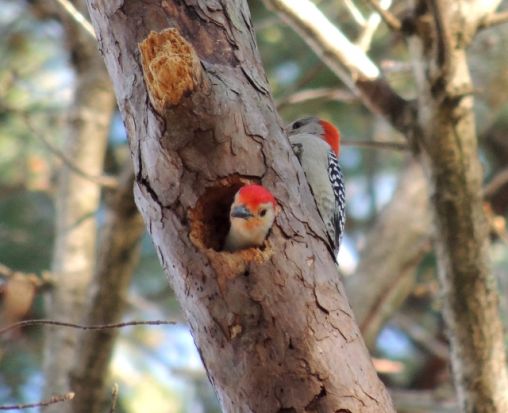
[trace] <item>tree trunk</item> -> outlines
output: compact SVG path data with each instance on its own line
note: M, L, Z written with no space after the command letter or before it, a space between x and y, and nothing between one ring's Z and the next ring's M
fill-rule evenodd
M46 301L47 318L72 322L81 322L87 298L87 293L94 269L96 242L96 222L95 215L99 205L101 187L96 182L79 175L67 165L63 165L59 173L58 190L56 196L56 237L51 270L55 278L55 284ZM71 39L70 49L77 76L77 87L73 106L70 116L68 135L65 144L64 153L79 169L93 176L101 176L103 169L103 162L111 117L114 107L114 97L106 71L93 43L89 41L72 20L65 19L64 23L68 39ZM61 394L70 390L69 373L75 361L79 332L57 327L47 327L44 360L45 392L46 398L56 393ZM47 408L47 412L62 412L62 405L54 405Z
M472 96L473 90L468 69L465 50L479 28L494 12L501 1L463 0L458 1L432 0L418 0L413 10L414 16L408 14L400 28L402 34L410 38L410 50L414 57L415 77L418 88L418 103L406 102L389 87L373 63L321 14L314 4L307 0L263 0L270 6L277 10L336 74L355 90L370 109L382 115L397 129L405 134L413 148L423 149L423 157L433 194L432 201L436 224L436 243L442 288L445 296L445 316L450 332L455 383L463 409L467 412L508 412L507 379L502 327L500 320L496 285L489 267L487 230L482 206L481 185L482 176L477 151Z
M300 167L283 135L259 58L247 3L233 0L188 2L182 1L108 2L89 0L89 8L128 132L135 170L135 196L164 268L189 322L194 339L225 412L317 411L322 412L394 412L386 390L377 377L349 307L331 255L325 243L325 233ZM281 208L265 248L229 253L219 251L227 230L228 208L234 193L243 183L248 181L261 182L275 194ZM179 30L163 30L174 26Z
M132 165L129 159L120 177L120 184L115 192L106 197L106 216L99 245L99 251L95 273L91 285L91 292L84 319L85 324L94 325L120 322L127 303L126 296L135 267L139 260L140 240L144 230L142 219L135 205L132 190L134 178ZM96 331L85 331L81 333L78 355L71 373L71 388L76 394L71 403L73 413L99 413L107 410L105 403L109 403L105 396L110 394L105 388L110 360L118 330L107 329Z
M464 412L485 413L508 412L508 387L503 332L500 316L496 282L491 272L489 255L488 230L483 209L482 190L482 170L478 157L473 102L473 87L469 73L465 48L474 35L478 22L495 8L497 2L469 1L450 2L434 0L428 2L429 10L422 4L419 10L424 13L417 26L419 37L412 39L411 49L414 54L419 93L419 125L422 131L422 144L426 166L431 179L431 188L437 231L435 243L438 257L439 276L444 294L444 315L449 331L454 378L459 399ZM428 23L434 21L429 31Z

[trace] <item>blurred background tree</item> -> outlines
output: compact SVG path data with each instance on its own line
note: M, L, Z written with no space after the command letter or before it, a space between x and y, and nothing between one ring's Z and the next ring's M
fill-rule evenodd
M346 279L351 302L375 360L376 368L391 390L399 412L458 412L449 370L447 342L440 313L441 303L437 287L435 255L430 245L431 233L425 182L418 166L413 163L405 140L380 118L373 116L286 24L259 1L251 0L250 5L260 50L279 111L285 122L310 113L331 120L340 127L344 144L341 159L347 182L347 232L339 258L341 270ZM112 198L126 161L130 162L124 129L119 115L112 111L106 122L109 130L103 172L82 170L69 155L65 140L72 135L72 111L83 75L72 42L89 37L67 14L58 2L0 0L0 53L0 254L3 300L1 326L23 319L49 317L43 301L56 277L51 273L54 248L58 178L64 169L101 188L102 197L90 216L99 235L104 233ZM139 255L122 311L122 320L168 319L179 322L174 326L139 326L122 329L116 338L107 384L120 384L119 411L219 412L218 405L176 302L164 276L150 241L143 235ZM470 48L470 65L475 85L476 111L482 163L485 171L485 206L491 223L491 254L500 289L504 319L507 311L505 298L508 285L508 235L505 222L508 209L508 146L506 138L508 119L507 26L500 25L480 33ZM402 96L411 97L416 93L408 51L402 39L392 35L366 2L321 0L314 3L379 63L384 75ZM38 401L44 398L43 327L30 327L3 335L0 356L0 404ZM24 298L14 286L10 269L37 276L31 285L37 293ZM405 3L396 0L390 9L395 13L402 12ZM98 178L117 177L110 186ZM53 318L65 321L65 314ZM98 240L96 249L105 248ZM60 404L53 411L64 411Z

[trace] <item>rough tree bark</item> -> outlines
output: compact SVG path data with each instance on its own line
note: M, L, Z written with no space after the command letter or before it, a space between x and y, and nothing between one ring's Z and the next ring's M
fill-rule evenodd
M388 393L377 377L348 305L330 253L324 242L325 234L300 167L282 133L258 54L248 8L245 1L155 1L134 2L89 0L89 8L128 132L135 170L135 196L163 266L187 317L196 343L225 412L319 411L324 412L393 412ZM232 254L219 251L226 231L228 207L234 193L246 181L261 182L275 193L281 209L265 247Z
M60 320L65 316L66 321L81 322L87 298L87 290L94 271L96 242L96 223L95 214L99 205L101 187L91 180L76 174L68 165L63 165L59 175L58 190L56 196L56 236L51 270L55 278L55 285L46 299L47 318ZM76 74L77 87L75 93L74 104L70 114L69 129L64 148L65 155L81 170L92 176L101 176L103 169L103 163L110 121L114 107L114 97L108 77L94 44L87 39L88 34L83 33L68 16L62 16ZM79 332L56 327L49 327L45 330L46 336L44 362L45 390L46 398L56 393L62 394L70 390L69 374L76 357ZM48 412L61 412L61 406L54 405L47 408Z
M369 61L321 14L314 4L307 0L263 0L267 5L277 10L341 79L358 93L365 105L383 116L396 128L404 133L414 148L420 149L431 187L439 270L445 306L444 312L450 335L454 379L462 409L466 412L508 412L507 377L502 325L500 319L496 283L490 271L486 220L482 207L481 183L482 173L478 159L472 96L473 91L466 58L466 48L479 28L483 27L486 21L497 21L493 14L501 1L463 0L451 2L443 0L422 0L415 2L415 7L399 28L409 39L410 49L414 56L415 78L419 89L417 102L406 102L393 92Z
M468 67L466 48L474 36L479 23L494 11L499 2L469 1L446 2L442 0L421 1L416 18L416 35L410 39L419 94L419 125L422 131L421 145L430 180L435 219L438 232L435 242L438 258L439 276L444 296L444 315L449 331L453 372L459 399L464 412L489 413L508 411L508 383L502 323L500 318L497 286L490 267L488 228L483 210L482 185L483 175L477 152L477 140L473 107L473 88Z

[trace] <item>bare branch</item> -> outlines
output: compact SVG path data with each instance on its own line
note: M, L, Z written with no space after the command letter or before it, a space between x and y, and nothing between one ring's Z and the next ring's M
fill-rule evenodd
M277 102L276 101L277 109L279 110L287 105L301 103L311 100L324 99L335 100L345 102L350 102L356 100L356 96L347 90L334 88L316 88L297 92L286 97ZM405 143L400 142L384 141L362 140L341 140L341 144L345 146L350 146L377 149L383 149L401 151L405 151L409 150L409 146Z
M402 26L400 20L394 15L387 10L376 0L366 0L371 6L381 17L390 29L396 31L400 31Z
M404 72L408 73L412 71L413 67L411 63L409 62L405 62L387 59L381 61L380 65L383 72L384 73L397 73Z
M344 4L346 8L355 21L359 26L364 27L367 23L367 21L360 11L353 2L352 0L344 0Z
M322 61L318 61L317 63L313 65L304 72L294 83L290 85L282 96L278 100L279 104L284 107L284 101L290 96L296 93L314 79L315 79L324 68L325 67ZM276 16L279 21L281 20Z
M484 29L486 29L495 26L506 23L508 22L508 11L504 11L496 13L495 13L488 15L479 22L478 28L479 30Z
M497 192L505 185L508 183L508 166L499 172L485 185L483 190L483 194L485 198L489 198L493 196Z
M351 102L357 100L356 96L348 90L335 88L317 88L313 89L310 89L299 91L284 97L277 102L276 105L278 110L288 105L306 102L310 100L317 100L321 99L328 100L334 100L344 102Z
M26 404L6 405L0 405L0 410L19 410L38 407L45 407L54 404L67 401L73 400L75 393L73 392L69 392L63 395L57 395L53 396L48 400L35 403Z
M374 62L345 36L342 31L332 24L324 14L309 0L294 1L290 0L265 0L265 4L274 9L290 24L325 62L335 71L340 68L340 78L352 86L354 78L359 76L369 79L374 79L380 76L380 71ZM345 71L351 72L352 76L343 72Z
M377 12L371 13L355 43L364 51L368 51L372 42L373 37L381 21L381 16ZM380 4L381 7L386 10L390 6L392 2L391 0L383 0Z
M332 24L311 1L307 0L294 1L290 0L264 0L265 4L279 13L283 19L294 28L337 76L355 92L361 95L365 104L374 112L383 116L397 129L410 137L414 136L413 126L416 113L412 102L407 101L397 94L381 76L379 68L360 48L349 41L342 31Z
M91 36L95 39L96 38L94 29L90 22L82 15L80 11L76 9L72 3L68 0L56 0L61 6L72 18L81 27Z
M6 327L0 329L0 336L6 332L16 328L32 325L51 325L86 330L101 330L121 328L129 326L140 325L173 325L177 323L173 321L156 320L154 321L136 321L117 323L97 325L84 325L72 323L56 321L54 320L35 319L33 320L27 320L11 324Z

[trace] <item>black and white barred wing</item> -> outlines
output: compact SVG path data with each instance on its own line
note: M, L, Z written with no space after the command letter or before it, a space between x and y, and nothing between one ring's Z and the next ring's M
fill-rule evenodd
M333 152L330 152L328 156L328 171L330 182L331 182L335 197L334 223L335 227L335 252L338 253L344 230L346 217L345 214L345 186L343 174L337 158Z

